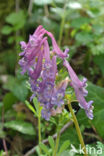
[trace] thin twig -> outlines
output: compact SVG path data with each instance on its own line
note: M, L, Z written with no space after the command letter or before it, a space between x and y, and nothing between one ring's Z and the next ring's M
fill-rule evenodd
M15 3L16 12L18 12L20 8L19 7L20 0L16 0Z
M47 17L49 17L49 14L48 5L44 5L44 10L46 18Z
M104 141L97 135L92 133L90 133L84 132L84 135L89 136L93 138L95 138L102 142Z
M8 151L5 138L3 138L2 141L3 141L3 145L6 155L7 156L8 156ZM2 108L2 123L4 126L4 105Z
M20 9L20 0L15 0L15 7L16 13L18 13ZM16 32L16 38L19 36L20 32L19 30L17 31Z
M61 46L61 42L62 40L64 28L66 15L65 11L67 6L67 0L65 0L65 2L63 8L63 15L61 19L60 28L59 37L59 41L58 42L59 46Z
M16 148L15 144L13 144L11 140L9 139L11 138L6 138L6 142L7 141L11 144L13 148L17 155L18 153L19 156L23 156L20 151Z
M61 130L60 133L60 135L70 126L74 123L71 121L66 124L64 126ZM28 156L34 153L35 152L38 145L34 147L25 154L24 156ZM41 142L45 144L48 143L48 139L45 139ZM57 138L57 133L56 133L52 136L54 140L55 139Z

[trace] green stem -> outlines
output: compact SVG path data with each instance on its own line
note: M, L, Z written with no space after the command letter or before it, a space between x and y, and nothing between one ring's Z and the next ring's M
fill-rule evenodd
M56 144L53 154L53 156L56 156L56 154L58 150L59 143L60 135L60 131L58 131L56 140Z
M70 102L68 102L68 107L72 115L76 129L80 142L82 148L84 152L84 156L88 156L86 150L84 142L80 129L77 119L74 113Z
M63 10L63 15L61 19L60 30L59 36L59 40L58 43L60 47L61 45L62 37L63 35L64 27L66 15L65 9L66 11L66 5L68 0L65 0Z
M41 127L40 124L41 126L40 121L40 116L38 119L38 132L39 144L41 143Z
M63 16L61 22L60 30L59 37L59 41L58 42L60 47L61 45L61 44L63 33L65 20L65 16Z
M41 116L40 103L39 104L39 109L38 122L38 139L40 145L41 142ZM41 150L40 148L40 152L41 154Z

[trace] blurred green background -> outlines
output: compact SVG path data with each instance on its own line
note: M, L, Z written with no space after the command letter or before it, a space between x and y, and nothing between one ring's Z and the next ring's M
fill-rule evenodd
M73 108L75 108L77 112L77 115L84 138L86 144L90 144L90 146L94 146L100 143L104 150L104 142L104 0L4 0L0 0L0 151L1 156L4 154L3 139L6 139L7 147L10 153L10 156L21 156L34 146L37 145L37 120L25 105L25 100L31 96L31 93L27 86L27 76L20 76L20 68L18 64L20 49L19 43L21 40L28 41L29 34L32 34L38 25L42 24L44 28L53 33L56 39L60 46L64 50L67 46L70 50L69 55L69 60L72 66L78 75L82 76L87 77L88 81L88 86L87 88L89 92L87 100L94 100L94 120L92 121L88 120L84 113L84 111L79 109L76 103L73 103ZM73 126L68 129L62 134L60 144L66 139L69 139L71 143L77 147L78 143L79 144L74 127ZM47 136L55 133L55 128L53 123L49 122L43 121L42 128L42 134L43 138L47 138ZM60 71L60 75L59 79L66 77L66 72L63 68L62 62L59 59L58 66ZM35 156L39 154L33 154Z

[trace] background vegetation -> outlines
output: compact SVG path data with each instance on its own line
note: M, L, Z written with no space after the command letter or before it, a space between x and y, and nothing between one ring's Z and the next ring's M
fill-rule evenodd
M104 149L104 80L104 1L102 0L33 0L0 0L0 69L0 136L0 156L5 155L4 149L5 151L4 143L6 142L7 146L10 156L21 156L37 145L37 120L34 116L32 112L28 109L25 103L25 100L29 100L31 93L27 86L27 76L20 76L20 68L18 64L19 55L20 49L19 42L22 40L28 41L28 36L33 33L36 27L41 24L45 28L53 33L62 49L65 49L67 46L70 50L70 55L69 60L72 66L80 77L84 76L88 78L89 82L87 88L89 92L87 100L94 100L94 119L91 121L86 117L84 111L79 108L78 103L74 102L72 103L73 109L75 109L76 113L84 139L85 143L96 147L100 146ZM65 130L61 137L60 146L62 145L65 140L69 140L70 142L68 149L61 154L61 156L71 155L75 155L75 153L70 153L71 145L72 143L77 149L79 143L73 123L69 128ZM48 122L43 120L42 123L42 135L43 139L45 139L56 132L56 127L57 117L52 119ZM60 70L59 76L56 81L58 81L66 76L65 68L63 71L62 61L58 60L58 67ZM63 122L63 126L67 120L67 116L69 113L66 107L65 117ZM37 148L36 154L32 154L32 156L40 155ZM68 90L73 94L73 90ZM51 153L51 149L49 146L50 151ZM43 153L45 152L43 149ZM102 155L104 155L104 151Z

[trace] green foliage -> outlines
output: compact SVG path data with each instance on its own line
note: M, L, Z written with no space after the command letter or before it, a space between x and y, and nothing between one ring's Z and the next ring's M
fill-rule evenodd
M3 103L5 111L11 108L13 104L16 104L14 103L18 100L17 99L13 94L13 93L10 92L6 94L5 95L3 99Z
M45 144L41 143L39 144L40 148L45 152L43 153L47 153L48 154L49 153L49 149L48 148Z
M0 124L0 138L4 138L5 136L5 132L3 130L3 126L1 122Z
M13 12L15 13L12 13L6 17L6 21L7 23L12 25L14 30L14 31L18 30L24 26L25 22L25 18L26 18L25 14L23 10L21 10L17 13Z
M2 150L0 150L0 156L3 156L4 155L4 151Z
M4 26L2 30L2 34L7 35L8 35L13 31L12 27L7 25L8 26Z
M74 156L72 152L68 151L64 151L60 156L67 156L65 155L70 156Z
M64 142L63 143L60 148L58 153L57 156L60 156L62 152L66 150L69 146L70 144L69 140L67 140Z
M25 101L26 106L34 113L34 115L38 116L33 106L27 101Z
M83 31L79 33L77 33L75 37L78 42L86 45L87 44L93 41L93 36L89 33Z
M94 60L95 64L97 64L101 71L104 77L104 54L102 55L98 56L100 57L96 56L95 55Z
M33 102L34 106L36 109L37 114L39 114L39 105L38 101L36 97L34 97Z
M83 27L83 25L89 24L91 20L90 18L86 17L81 17L74 19L71 23L71 27L75 28L79 28L78 29L82 27Z
M52 147L52 152L54 150L55 144L54 140L51 135L50 137L49 135L48 139L51 149Z
M14 74L14 72L16 65L16 61L17 57L16 59L16 53L14 53L15 50L13 50L13 53L10 49L6 50L5 49L5 54L4 52L1 58L1 62L2 60L3 62L4 63L8 73L13 74Z
M77 147L78 147L79 143L79 142L76 131L72 125L70 128L66 129L64 133L61 135L60 142L60 146L67 140L69 140L69 142Z
M26 98L28 94L28 89L26 87L26 80L19 79L12 76L8 76L8 81L4 86L4 88L10 90L13 94L13 95L17 97L17 99L21 101L25 101Z
M9 121L4 124L4 127L12 129L24 134L29 135L35 135L35 131L31 123L25 122L26 121L22 121L18 120L20 121L16 120L12 120L14 121Z
M89 121L87 117L85 115L84 111L82 110L78 112L78 116L77 116L79 120L79 123L84 123L82 124L89 127L93 126L95 127L98 134L102 137L104 137L104 127L101 125L103 125L104 113L104 105L103 107L104 101L104 88L102 88L91 83L88 83L88 87L87 88L89 93L87 98L88 102L91 98L94 102L94 119L91 121Z

